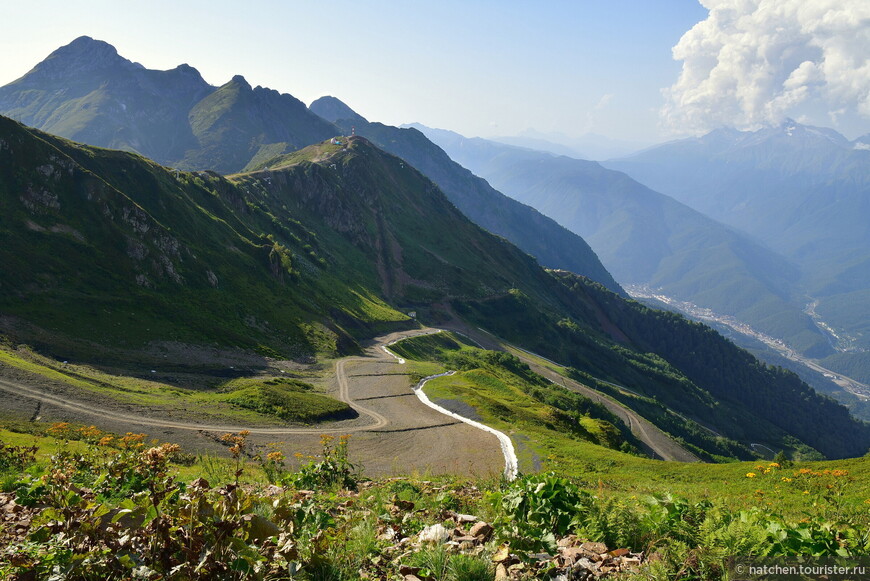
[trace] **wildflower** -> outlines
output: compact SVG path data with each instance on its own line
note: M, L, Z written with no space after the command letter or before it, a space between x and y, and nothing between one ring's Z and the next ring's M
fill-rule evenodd
M120 443L121 447L126 449L131 448L140 448L144 447L145 434L134 434L131 432L127 432L125 436L120 439Z
M867 499L863 502L866 504L870 505L870 499Z
M79 428L78 432L79 431L83 437L88 438L94 438L100 436L102 433L102 431L92 424L91 426Z
M45 484L53 483L58 485L62 485L69 481L71 473L67 473L59 469L55 469L49 474L44 474L41 478L42 482L47 483Z
M750 472L746 474L747 479L748 478L754 478L756 477L756 473L752 472Z
M101 446L108 446L114 439L114 437L110 436L104 436L98 441L98 445Z
M272 451L267 454L267 460L271 462L279 463L283 462L284 458L284 454L279 451Z
M782 480L784 482L792 482L793 479L791 478L786 477L782 477L781 481Z
M781 468L781 466L779 463L773 462L768 465L771 468Z
M809 494L809 490L804 490L803 493L804 495L808 495Z
M148 464L153 467L163 463L170 455L180 450L180 446L176 444L163 443L162 445L153 447L141 453L141 458Z
M831 472L832 476L839 477L848 475L848 470L836 469Z

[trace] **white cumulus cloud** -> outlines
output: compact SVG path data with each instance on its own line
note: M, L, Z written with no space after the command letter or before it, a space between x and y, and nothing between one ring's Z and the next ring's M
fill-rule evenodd
M748 129L779 122L798 106L809 103L822 103L837 115L850 111L870 118L870 0L699 0L709 11L709 17L685 33L673 50L674 59L684 62L677 83L663 90L666 101L661 113L666 125L677 132L697 132L725 125Z

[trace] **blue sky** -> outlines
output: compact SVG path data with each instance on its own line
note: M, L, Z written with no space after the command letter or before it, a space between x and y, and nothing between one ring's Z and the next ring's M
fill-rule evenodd
M292 94L307 103L327 93L340 98L370 120L396 124L417 121L430 126L451 129L470 136L512 135L528 129L577 135L592 132L619 139L650 143L673 137L675 128L662 123L663 90L677 84L683 63L673 60L672 49L686 32L709 15L698 0L454 1L252 1L243 3L217 0L127 2L86 0L78 2L31 0L5 6L0 31L0 85L16 79L56 48L83 34L114 44L121 55L151 68L168 69L184 62L196 67L208 82L218 85L241 73L249 82Z

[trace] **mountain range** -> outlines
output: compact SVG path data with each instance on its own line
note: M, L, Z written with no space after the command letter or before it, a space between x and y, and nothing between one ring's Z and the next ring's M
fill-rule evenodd
M28 125L81 142L139 153L162 164L183 169L210 169L224 173L239 171L258 156L272 156L326 139L336 133L332 126L308 111L304 104L290 95L260 87L252 88L242 76L236 76L220 87L210 86L193 67L183 64L169 71L151 70L120 56L112 45L87 37L81 37L55 51L22 77L0 89L0 112Z
M606 166L623 171L646 184L754 237L799 267L802 305L835 333L831 339L839 351L825 362L866 382L870 379L870 242L870 151L866 146L867 137L851 141L832 129L813 127L788 120L777 126L751 131L719 129L701 137L677 141L650 148L629 157L605 162Z
M652 311L571 273L545 270L515 246L471 223L430 181L403 160L381 151L360 136L324 142L272 160L269 169L225 178L210 172L181 173L129 153L91 148L32 130L3 117L0 121L0 201L0 264L3 270L2 331L16 342L27 342L44 351L112 365L150 364L157 346L170 342L242 348L269 356L303 359L354 352L359 342L378 332L410 326L406 309L434 322L459 317L527 348L572 365L576 374L632 387L645 414L656 418L664 405L715 430L721 438L699 430L684 432L693 422L685 419L668 427L704 458L749 457L746 441L762 441L791 450L815 450L832 457L860 454L870 445L870 426L851 419L846 409L812 391L794 375L767 368L711 330L672 314ZM163 364L189 366L181 359Z
M328 98L317 101L322 118L291 95L260 87L253 88L239 75L220 87L209 86L194 68L184 64L170 71L149 70L120 56L110 44L82 36L66 46L58 49L24 76L0 89L0 112L36 128L93 145L136 152L165 165L183 169L210 170L225 174L260 167L272 157L327 139L343 131L349 134L353 125L389 151L405 157L440 185L454 204L484 228L505 237L549 267L569 270L589 277L617 292L623 292L584 240L538 212L499 193L455 163L419 133L414 135L376 124L369 124L361 117L347 117L350 125L339 130L331 121L346 117L345 108L339 107L340 114L330 114ZM392 136L378 141L375 130Z
M832 352L827 340L803 310L798 287L800 273L794 264L755 239L736 229L722 224L689 207L638 182L623 173L605 168L599 163L516 147L477 138L469 139L453 132L418 126L421 130L459 162L519 201L535 207L586 239L621 284L648 286L660 292L743 320L771 335L785 338L799 351L824 356Z
M237 136L255 134L269 109L250 87L239 78L199 99L186 110L192 134L212 136L208 144L197 136L197 151L216 163L244 163L250 171L227 176L200 168L192 172L165 167L137 153L89 147L0 117L0 328L11 343L27 342L43 353L120 366L150 364L166 343L232 347L265 356L308 360L357 352L361 343L381 332L415 325L407 311L430 323L460 320L572 367L572 377L603 389L650 417L700 457L710 460L751 457L750 442L762 442L793 452L840 457L863 454L870 444L870 428L833 401L815 393L793 374L767 367L708 328L625 299L615 282L612 290L567 270L546 270L524 250L478 226L439 188L438 181L467 180L490 215L518 207L456 165L416 130L361 123L361 128L405 153L400 157L385 152L364 136L340 136L341 129L306 109L300 121L281 118L284 128L310 124L333 132L320 140L251 141ZM110 126L112 81L108 79L84 101L74 99L47 116L47 108L58 104L47 89L22 89L22 79L2 89L0 96L24 111L38 111L47 119L85 120L79 130ZM24 77L62 84L64 71L56 59L87 63L82 46L60 49ZM93 47L102 62L118 64L117 53L90 39L73 43ZM132 62L124 67L126 78L151 78ZM145 119L132 100L120 109L131 119ZM262 98L290 104L292 98L261 89ZM188 371L192 365L181 356L170 363ZM434 161L428 171L413 167Z

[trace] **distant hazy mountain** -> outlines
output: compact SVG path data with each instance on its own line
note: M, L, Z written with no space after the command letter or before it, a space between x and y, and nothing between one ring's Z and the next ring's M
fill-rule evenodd
M630 154L643 148L645 144L637 142L631 142L613 139L592 133L587 133L578 137L574 137L559 133L547 133L531 130L527 130L517 135L493 137L491 141L582 159L593 160L601 160Z
M651 148L627 158L605 162L607 167L623 171L652 188L671 196L716 219L747 231L785 254L798 260L827 259L830 254L857 247L870 251L870 220L865 219L870 208L870 151L860 148L832 129L805 126L790 121L780 126L752 132L721 129L701 137L674 142Z
M782 125L751 132L721 129L701 137L677 141L654 147L627 158L607 162L605 166L623 171L640 181L724 222L750 233L800 266L803 286L812 299L819 299L814 311L841 336L841 348L870 349L870 176L870 138L866 136L851 142L834 130L807 126L788 121ZM870 380L870 355L858 353L864 360L862 375L865 381ZM855 371L853 364L839 368Z
M291 96L260 87L252 88L240 75L218 88L208 85L194 68L184 65L168 71L149 70L120 56L112 45L87 37L82 37L58 49L21 78L0 89L0 112L41 130L94 145L136 152L164 164L189 169L210 169L226 173L239 171L259 156L270 157L326 139L335 134L335 128L310 112L304 104Z
M417 126L458 162L490 181L495 187L522 202L533 206L589 241L606 266L621 284L641 284L663 289L668 294L746 321L774 336L786 337L801 350L819 355L832 352L825 338L802 311L800 302L795 295L799 272L790 262L743 234L639 183L622 173L606 169L598 163L517 148L481 139L468 139L456 133Z
M327 96L316 100L310 106L311 110L344 129L348 133L354 130L389 152L403 158L434 181L457 207L477 224L494 233L506 238L528 253L536 257L541 264L547 267L567 270L587 277L618 293L624 292L586 242L577 234L573 233L531 207L520 203L495 190L486 182L452 160L444 151L415 129L402 129L377 123L371 123L335 97Z

